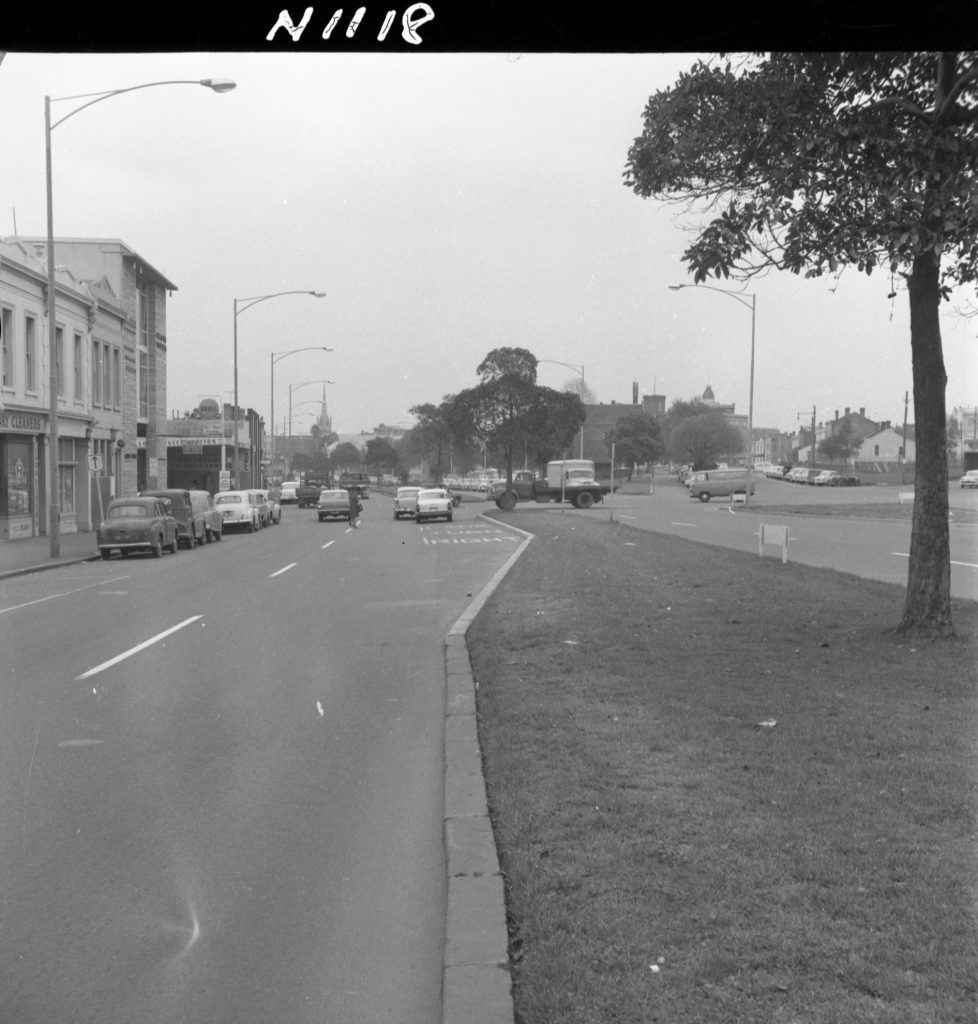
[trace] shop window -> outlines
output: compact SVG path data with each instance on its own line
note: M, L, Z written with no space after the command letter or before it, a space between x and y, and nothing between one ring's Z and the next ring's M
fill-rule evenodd
M32 466L32 447L29 441L16 440L9 438L0 439L0 506L0 516L27 516L33 512Z
M75 445L75 440L71 438L59 438L59 500L61 513L73 513L75 509L75 472L76 468Z

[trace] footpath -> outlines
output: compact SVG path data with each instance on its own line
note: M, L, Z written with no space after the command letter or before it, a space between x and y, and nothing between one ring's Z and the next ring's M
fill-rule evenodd
M52 559L50 549L50 538L46 536L29 538L0 543L0 579L74 564L98 558L99 554L94 533L83 533L61 534L60 539L60 557Z

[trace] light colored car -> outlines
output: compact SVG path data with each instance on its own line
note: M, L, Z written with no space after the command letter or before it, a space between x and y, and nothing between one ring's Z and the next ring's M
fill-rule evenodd
M293 480L282 482L280 490L280 504L297 503L297 498L296 490L299 485L299 481Z
M978 470L969 470L963 474L960 480L960 488L978 488Z
M350 520L350 498L348 490L334 489L325 489L321 491L316 507L318 518L320 522L333 518Z
M221 511L223 522L223 529L242 529L252 533L261 527L261 514L257 499L256 492L242 491L226 491L217 493L215 500L215 506Z
M440 488L434 489L423 489L419 491L416 500L415 519L419 524L427 519L442 518L451 523L453 516L453 503L446 489Z
M268 512L266 524L267 525L281 522L281 504L278 496L280 492L276 489L260 490L259 494L267 508Z
M417 496L421 489L420 487L402 487L397 490L393 503L393 511L395 520L405 517L414 517L416 510L417 500Z
M821 470L812 482L816 486L839 486L841 482L841 474L836 471L828 470Z
M154 557L161 557L163 547L176 554L179 542L178 521L169 511L167 501L159 497L140 496L114 499L108 505L106 516L97 529L97 544L102 558L108 561L113 550L118 550L123 557L128 556L133 551L150 551Z

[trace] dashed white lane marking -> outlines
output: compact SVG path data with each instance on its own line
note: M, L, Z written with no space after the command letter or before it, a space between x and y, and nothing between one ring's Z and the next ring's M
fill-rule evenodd
M334 541L336 540L331 540L321 546L323 550L329 547L336 542Z
M670 525L677 526L687 527L692 528L697 528L699 524L695 524L683 522L671 522Z
M271 574L269 578L274 578L288 571L298 563L291 563L277 571Z
M202 615L195 615L105 662L91 669L76 677L77 680L83 680L91 677L123 661L149 647L177 631L202 618Z

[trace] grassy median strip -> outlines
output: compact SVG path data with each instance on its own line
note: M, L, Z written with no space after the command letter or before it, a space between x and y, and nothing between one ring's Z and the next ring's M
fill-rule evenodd
M716 548L565 513L515 513L501 518L536 534L536 539L480 614L468 634L490 808L506 884L517 1024L728 1024L945 1024L976 1021L978 965L978 659L978 605L954 604L958 641L915 645L892 635L902 607L902 589L837 573Z

